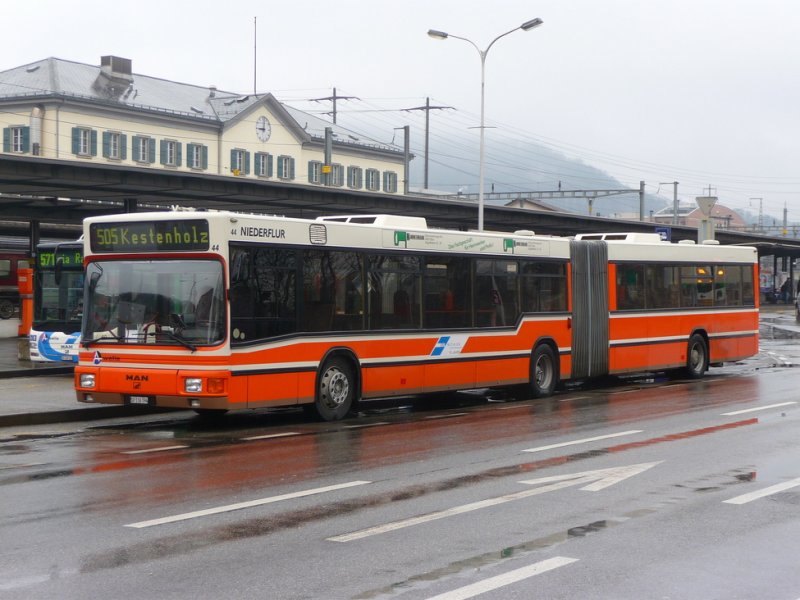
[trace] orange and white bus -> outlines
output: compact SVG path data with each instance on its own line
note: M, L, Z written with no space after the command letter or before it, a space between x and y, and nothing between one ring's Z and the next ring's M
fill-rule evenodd
M381 215L326 217L310 220L220 212L178 211L97 217L84 221L85 286L81 357L75 371L77 398L82 402L160 406L211 412L232 409L305 405L325 420L342 419L362 399L525 384L533 397L549 396L560 381L583 380L610 374L678 370L690 377L701 377L709 366L750 357L758 351L757 256L755 248L661 241L657 234L597 234L568 238L516 233L466 232L427 228L424 218Z

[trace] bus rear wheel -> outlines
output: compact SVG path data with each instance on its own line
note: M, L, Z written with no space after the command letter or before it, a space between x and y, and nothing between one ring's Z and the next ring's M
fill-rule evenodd
M318 386L314 408L318 417L325 421L334 421L343 419L350 411L353 405L356 389L356 383L353 371L346 361L339 358L333 358L326 362L319 375Z
M531 363L531 392L534 398L544 398L552 395L557 383L558 377L558 373L554 351L548 344L541 344L534 350Z
M697 379L702 377L708 368L709 362L709 356L708 347L704 337L699 334L693 334L690 338L687 350L687 363L684 372L687 377L691 379Z

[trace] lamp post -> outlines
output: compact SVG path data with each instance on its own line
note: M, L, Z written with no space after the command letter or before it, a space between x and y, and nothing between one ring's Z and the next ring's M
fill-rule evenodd
M485 67L486 57L491 47L500 39L518 30L528 31L542 24L542 19L536 18L525 22L521 25L498 36L491 41L485 50L481 50L474 42L466 38L431 29L427 32L430 37L443 40L450 37L467 42L473 46L479 54L481 62L481 91L480 114L480 143L479 166L479 199L478 231L484 231L484 187L485 165Z

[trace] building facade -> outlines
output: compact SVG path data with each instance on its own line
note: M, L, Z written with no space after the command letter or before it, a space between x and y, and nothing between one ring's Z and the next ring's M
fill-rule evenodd
M713 222L716 229L733 229L741 231L746 231L746 223L738 212L724 205L717 203L712 208L710 218ZM682 204L678 205L677 221L678 225L693 227L697 227L703 218L703 213L696 204ZM656 223L667 225L673 224L674 206L669 206L654 214L651 220Z
M131 60L113 56L103 56L100 67L51 58L0 72L0 123L4 153L136 167L212 174L396 194L404 192L408 158L401 147L378 142L280 102L271 94L242 95L133 73Z

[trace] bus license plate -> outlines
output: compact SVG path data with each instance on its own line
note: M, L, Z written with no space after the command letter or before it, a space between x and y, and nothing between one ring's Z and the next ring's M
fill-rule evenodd
M148 396L143 396L133 395L128 397L128 403L134 405L151 405L151 398Z

